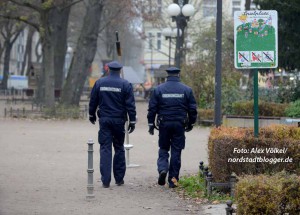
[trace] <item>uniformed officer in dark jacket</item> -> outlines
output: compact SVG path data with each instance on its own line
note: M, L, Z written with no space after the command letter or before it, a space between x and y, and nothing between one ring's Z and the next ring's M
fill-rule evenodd
M196 121L197 115L197 105L191 88L181 83L179 77L180 69L175 67L171 67L166 70L168 74L167 81L154 89L149 102L147 119L148 117L149 132L152 136L157 125L159 132L159 153L157 163L158 171L159 175L158 182L159 185L165 185L166 177L168 173L168 179L169 187L172 188L176 187L176 183L173 182L179 180L179 174L181 166L181 152L185 147L185 132L189 132L193 129L193 125ZM169 150L170 152L170 163L169 160ZM154 122L156 118L157 122Z
M92 124L95 124L96 120L96 110L99 120L100 128L98 134L98 141L100 145L100 170L102 183L104 188L109 188L111 180L112 158L112 146L114 147L113 168L113 174L117 185L121 185L124 184L124 179L126 168L124 144L123 146L125 135L125 123L127 119L127 114L129 119L128 132L129 133L133 132L135 128L136 118L136 111L135 102L132 85L126 80L120 77L120 73L122 66L119 62L113 61L108 64L110 72L108 76L98 79L92 89L89 105L89 119Z

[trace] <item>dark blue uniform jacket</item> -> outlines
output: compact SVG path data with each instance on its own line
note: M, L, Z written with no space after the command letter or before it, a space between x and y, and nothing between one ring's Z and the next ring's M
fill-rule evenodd
M132 85L126 80L121 78L118 73L111 72L109 76L98 79L93 87L91 92L91 96L89 106L89 115L94 115L99 105L98 116L99 118L103 118L107 117L112 118L120 118L127 119L127 112L128 114L130 122L135 123L136 121L136 113L135 102Z
M153 92L149 103L148 112L148 124L151 125L154 123L156 114L161 121L187 120L187 118L190 124L195 124L197 117L197 107L195 99L191 88L181 83L179 77L171 76L167 78L167 82L162 84L155 88Z

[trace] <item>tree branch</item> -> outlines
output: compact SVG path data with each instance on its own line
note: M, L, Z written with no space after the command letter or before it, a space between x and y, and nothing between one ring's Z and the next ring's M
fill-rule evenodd
M42 12L42 8L38 7L35 5L28 3L29 2L21 3L20 2L13 0L7 0L15 4L23 7L27 7L37 11L40 13Z
M84 0L77 0L75 1L70 3L61 8L58 9L61 11L69 7L71 7L76 4L83 1Z
M0 13L0 17L12 20L15 20L23 22L33 27L38 31L39 31L39 25L38 25L35 23L31 22L27 20L22 19L19 17L10 16L2 15Z
M99 31L99 33L103 31L103 30L107 28L107 27L111 22L112 21L115 19L112 17L117 17L115 16L121 12L121 7L113 16L109 17L109 21L106 23L105 24L101 29L99 29L98 33Z

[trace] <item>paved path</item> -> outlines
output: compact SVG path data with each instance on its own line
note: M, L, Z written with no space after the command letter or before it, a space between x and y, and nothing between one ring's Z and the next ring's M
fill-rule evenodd
M96 180L100 178L99 167L99 146L97 142L98 127L90 124L88 120L72 120L58 121L50 120L10 119L0 118L0 215L57 215L64 214L69 215L97 214L106 215L125 214L129 215L152 214L176 215L189 214L223 214L225 206L218 210L207 209L209 206L201 207L181 200L174 191L166 187L156 186L157 178L156 163L158 151L157 142L158 138L157 133L153 136L148 135L146 119L147 107L146 102L137 102L138 122L135 130L130 136L130 144L134 144L134 148L130 150L130 163L141 165L134 168L128 168L125 177L125 186L116 187L113 183L109 189L101 188L101 182ZM207 162L207 140L209 133L209 128L196 128L186 134L186 148L183 152L181 175L197 173L200 159ZM94 163L95 199L91 201L86 201L87 167L87 142L90 138L94 140Z

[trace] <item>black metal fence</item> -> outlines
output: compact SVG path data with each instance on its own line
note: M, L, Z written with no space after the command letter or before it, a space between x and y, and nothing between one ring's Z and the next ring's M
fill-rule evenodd
M230 178L228 182L213 182L213 176L211 172L209 172L209 168L206 166L204 166L204 162L202 161L200 161L199 167L200 175L205 179L205 183L206 193L208 196L209 198L212 194L213 188L226 188L230 190L230 196L233 197L234 197L236 182L237 184L237 178L235 174L234 173L230 175ZM230 215L234 213L235 213L236 210L232 207L233 202L230 200L226 202L227 206L225 209L226 209L226 215Z
M47 117L47 112L43 106L39 105L32 104L31 110L30 108L21 107L23 108L12 108L14 107L6 108L4 110L4 117L23 118L32 118ZM56 111L53 114L54 117L63 118L87 118L88 114L88 106L86 105L80 105L79 111L75 112L60 111Z

